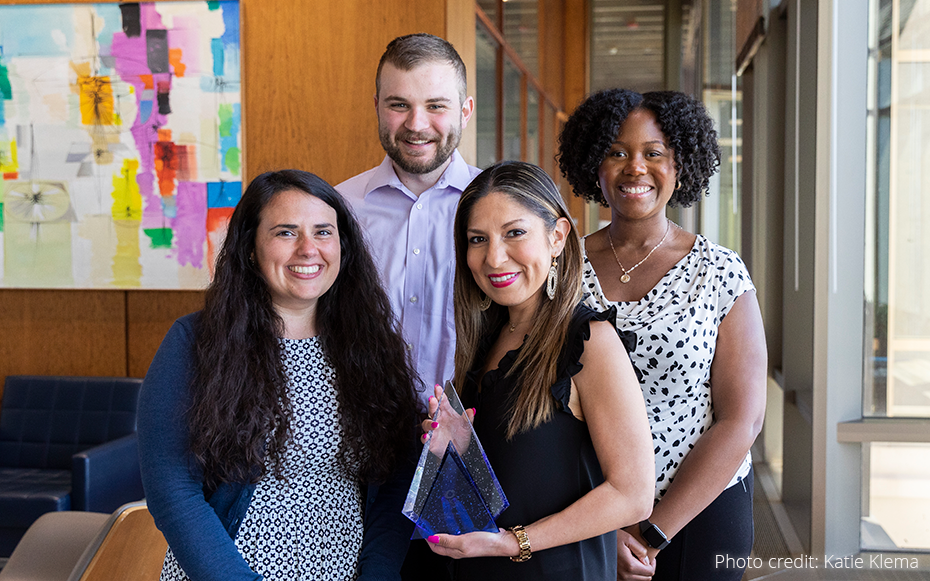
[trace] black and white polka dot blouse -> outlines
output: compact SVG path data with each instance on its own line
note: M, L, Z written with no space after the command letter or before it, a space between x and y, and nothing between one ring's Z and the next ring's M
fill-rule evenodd
M617 329L635 332L637 339L635 348L630 354L633 364L642 374L641 382L654 443L656 476L655 499L661 498L672 481L682 461L698 439L713 423L710 372L715 350L718 327L739 296L754 288L744 264L736 253L698 235L691 251L676 264L642 300L627 302L612 302L606 298L590 262L585 257L583 272L584 304L601 311L617 306ZM728 486L736 484L751 469L751 455L748 453Z
M325 358L318 338L295 340L281 339L293 411L291 426L293 437L285 452L285 481L269 475L258 483L235 541L237 547L251 568L268 580L355 580L363 532L362 499L359 486L338 464L336 456L343 437L339 418L334 371ZM179 581L188 579L169 550L160 581Z

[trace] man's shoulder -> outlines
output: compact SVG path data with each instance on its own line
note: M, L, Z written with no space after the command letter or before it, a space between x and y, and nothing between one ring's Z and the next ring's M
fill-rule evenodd
M455 150L452 155L451 162L444 172L438 182L441 187L452 190L460 194L465 190L470 183L482 170L467 163L459 151Z
M469 184L483 171L482 169L471 165L467 165L468 179ZM467 188L467 183L466 186Z
M336 185L335 188L339 193L348 199L354 201L363 199L366 193L367 187L373 175L380 166L376 166L372 168L354 176Z

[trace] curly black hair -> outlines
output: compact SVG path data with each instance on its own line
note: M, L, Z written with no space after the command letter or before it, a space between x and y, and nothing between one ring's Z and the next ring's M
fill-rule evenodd
M637 108L653 112L669 146L674 152L674 158L679 184L669 202L671 206L690 206L699 200L708 187L710 178L720 165L721 154L712 120L701 102L681 92L669 91L658 91L641 94L627 89L608 89L592 94L574 111L565 124L560 136L558 160L561 171L577 195L587 200L608 206L598 183L598 171L628 115Z

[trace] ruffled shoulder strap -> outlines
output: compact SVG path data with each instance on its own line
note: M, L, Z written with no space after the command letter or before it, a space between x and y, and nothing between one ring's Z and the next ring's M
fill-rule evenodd
M610 321L616 330L616 320L617 310L615 305L602 312L596 311L585 305L579 304L574 311L560 359L558 373L558 379L551 389L553 397L561 404L561 410L571 414L568 406L570 398L571 378L584 368L580 361L585 349L585 344L590 338L590 321ZM633 331L617 331L628 353L634 351L636 344L636 336ZM633 366L639 380L642 374Z

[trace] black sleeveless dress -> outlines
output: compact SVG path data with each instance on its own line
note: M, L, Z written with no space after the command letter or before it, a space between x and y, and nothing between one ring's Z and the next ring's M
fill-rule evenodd
M527 525L562 510L604 481L586 423L575 418L569 408L571 377L581 371L580 359L590 335L590 320L615 320L615 309L599 314L582 304L575 310L558 365L558 380L550 388L558 407L550 421L528 432L522 433L507 441L506 432L517 375L505 376L517 357L518 350L508 352L501 360L498 368L485 374L479 394L477 382L480 367L469 372L462 387L462 400L465 407L476 407L474 427L510 505L496 520L498 526L506 528L516 525ZM489 557L456 560L454 564L456 581L524 580L611 581L616 579L616 533L610 533L572 544L533 552L531 560L518 564L505 557ZM482 343L476 361L484 362L498 331Z

